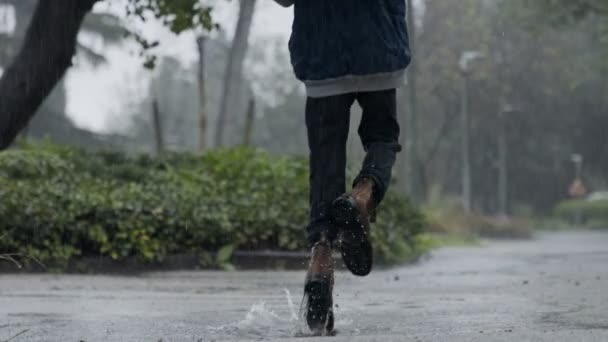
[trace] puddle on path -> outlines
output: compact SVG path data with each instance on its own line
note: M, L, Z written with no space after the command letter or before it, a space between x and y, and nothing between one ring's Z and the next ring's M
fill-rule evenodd
M263 301L253 304L242 320L217 327L208 327L208 332L213 338L220 339L250 339L304 337L310 336L310 332L306 326L305 319L300 316L300 305L295 305L289 289L284 289L285 295L285 305L277 306L272 306ZM352 325L352 320L337 317L336 326L341 327Z

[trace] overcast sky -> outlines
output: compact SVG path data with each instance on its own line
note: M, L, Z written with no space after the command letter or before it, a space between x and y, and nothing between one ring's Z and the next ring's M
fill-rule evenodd
M67 74L68 98L68 114L78 126L102 132L110 123L120 119L128 102L133 101L133 97L143 97L146 91L149 72L142 68L142 60L137 56L135 47L128 47L113 48L100 46L98 41L97 48L102 49L109 60L109 64L96 69L81 62ZM273 36L283 37L286 45L289 36L293 14L292 9L285 9L268 0L260 0L257 6L250 39L251 44L264 37ZM191 31L175 36L156 21L144 24L137 24L137 28L141 30L145 36L160 40L161 44L155 54L176 56L185 62L190 62L197 57L194 35ZM215 17L231 38L233 34L238 12L237 1L227 1L216 8L214 12ZM97 4L96 11L111 11L117 13L124 13L120 0L110 3L106 2ZM96 42L84 36L80 38L90 44Z

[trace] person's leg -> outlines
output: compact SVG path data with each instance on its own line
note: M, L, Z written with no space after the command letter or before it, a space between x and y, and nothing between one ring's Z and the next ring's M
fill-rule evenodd
M359 129L359 133L365 149L367 153L360 173L355 179L352 192L342 195L333 202L331 212L332 220L340 230L340 248L343 260L348 269L355 275L364 276L370 274L373 264L373 250L370 238L370 221L373 221L376 206L383 199L390 182L392 168L395 162L396 154L400 149L399 140L399 127L396 116L396 90L358 93L357 98L363 109L363 114Z
M333 271L332 244L337 235L337 231L329 215L329 209L334 199L344 192L345 184L346 149L350 117L350 108L354 100L354 95L341 95L332 97L316 98L308 98L306 106L306 121L310 151L310 223L308 227L308 240L312 247L311 258L306 278L304 290L306 307L306 317L309 328L316 334L323 334L331 332L333 328L332 296L334 280Z
M381 202L390 184L392 172L396 159L396 154L402 150L399 143L400 127L397 119L396 98L396 89L382 91L359 93L357 99L363 110L362 119L358 131L366 154L361 171L354 181L354 187L363 179L370 179L374 182L373 196L375 206Z
M328 210L332 202L345 191L346 147L350 121L350 109L355 99L354 93L334 96L318 98L308 98L306 105L306 122L310 155L310 223L307 230L309 242L311 246L318 242L322 233L326 234L329 240L333 240L337 234L336 230L333 226L328 215Z

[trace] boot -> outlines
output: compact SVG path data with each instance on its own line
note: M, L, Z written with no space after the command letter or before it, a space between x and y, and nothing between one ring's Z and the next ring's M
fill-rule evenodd
M314 335L327 335L332 333L334 328L333 304L333 300L332 296L334 280L334 263L331 245L324 235L321 240L312 247L310 265L306 277L304 293L304 298L307 324Z
M374 181L368 178L362 178L355 186L350 194L344 194L334 201L332 205L332 218L335 224L340 230L339 236L341 253L345 265L354 275L361 276L367 276L371 271L373 263L373 250L370 239L370 222L375 221L375 211L376 203L374 199Z

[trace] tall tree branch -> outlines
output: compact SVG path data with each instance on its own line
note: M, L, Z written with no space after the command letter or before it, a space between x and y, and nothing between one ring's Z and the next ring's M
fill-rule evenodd
M47 1L43 0L38 2L34 15L26 34L22 48L12 63L6 70L0 81L0 150L5 149L12 143L20 130L24 128L42 103L71 65L77 42L76 38L85 15L90 11L96 0L75 0Z
M240 8L238 21L234 39L228 57L223 91L217 123L216 135L215 140L216 146L221 146L223 143L223 137L228 115L235 115L235 105L240 99L239 89L242 82L242 75L243 63L246 56L248 45L248 40L256 4L256 0L240 0Z

